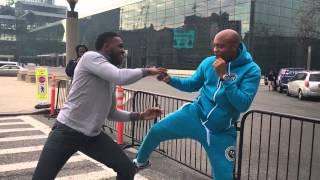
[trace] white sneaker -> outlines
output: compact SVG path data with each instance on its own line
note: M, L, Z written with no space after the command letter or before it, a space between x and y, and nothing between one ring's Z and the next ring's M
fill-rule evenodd
M151 164L149 160L144 163L139 163L136 158L135 160L134 158L133 163L136 167L138 172L139 171L143 169L147 168L151 166Z

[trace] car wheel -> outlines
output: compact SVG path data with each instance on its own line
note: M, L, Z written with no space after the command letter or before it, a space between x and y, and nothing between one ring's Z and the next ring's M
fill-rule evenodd
M290 91L289 93L289 89L288 89L286 94L287 96L291 96Z
M279 93L282 93L283 91L283 89L280 85L279 89Z
M273 87L273 91L277 91L277 86L274 85Z
M300 100L304 100L304 97L301 89L299 89L298 92L298 97Z

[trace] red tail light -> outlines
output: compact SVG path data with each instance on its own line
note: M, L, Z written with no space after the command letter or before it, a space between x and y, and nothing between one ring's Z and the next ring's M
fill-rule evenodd
M309 81L305 81L305 87L309 88Z

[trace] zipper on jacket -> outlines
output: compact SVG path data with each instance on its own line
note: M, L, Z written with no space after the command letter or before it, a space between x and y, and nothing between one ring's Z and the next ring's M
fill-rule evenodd
M201 119L200 119L206 131L206 134L207 138L206 136L208 146L210 146L210 131L205 124L209 121L209 118L213 111L217 108L218 104L216 102L216 96L218 92L221 88L222 84L222 80L219 78L221 77L219 77L217 85L217 89L214 93L213 100L216 104L210 111L208 114L206 118L206 121L204 121ZM228 75L230 75L231 67L231 62L229 62L228 65L228 72L227 70ZM232 119L231 117L229 124L229 128L231 127Z

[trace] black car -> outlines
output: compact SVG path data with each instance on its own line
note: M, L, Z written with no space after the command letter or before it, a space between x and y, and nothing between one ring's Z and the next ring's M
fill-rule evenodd
M279 86L279 92L282 93L284 89L286 89L288 88L288 84L287 86L289 79L290 79L294 76L299 72L303 71L305 69L303 68L281 68L277 77L276 83L274 89L277 89Z

